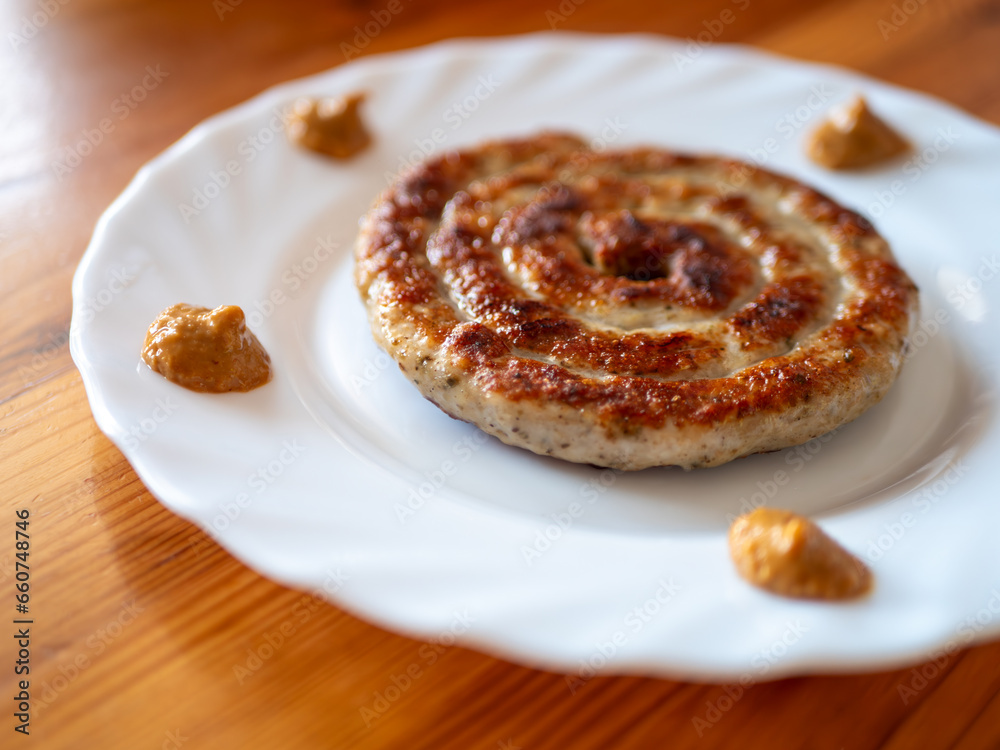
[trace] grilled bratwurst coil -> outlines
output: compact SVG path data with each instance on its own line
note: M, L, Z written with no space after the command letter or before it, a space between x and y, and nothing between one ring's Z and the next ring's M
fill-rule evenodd
M887 244L864 218L799 182L738 161L645 148L595 152L574 136L545 132L537 137L493 142L434 157L404 172L383 192L364 219L356 248L356 282L367 309L375 338L425 396L451 416L473 423L506 443L571 461L621 469L668 465L708 468L738 457L800 444L854 419L882 398L899 372L918 304L917 288L895 262Z

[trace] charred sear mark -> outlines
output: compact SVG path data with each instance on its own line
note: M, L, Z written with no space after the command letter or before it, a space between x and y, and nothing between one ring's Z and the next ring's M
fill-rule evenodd
M509 301L501 306L498 331L509 338L514 345L537 351L548 351L559 341L580 335L582 327L579 322L568 318L550 305L535 300L520 299Z
M603 274L638 282L647 282L663 279L672 297L684 303L714 309L723 309L753 278L752 266L742 250L729 243L714 226L698 223L683 223L654 219L640 219L627 209L615 213L597 217L588 213L581 222L581 231L593 248L590 254L593 265ZM619 297L634 297L642 295L638 288L632 295L621 288Z
M533 341L558 339L578 332L580 326L566 319L552 318L542 318L523 322L517 326L518 334L522 335Z
M441 172L424 167L407 174L401 179L397 194L397 201L403 218L423 217L429 218L440 214L450 196L449 192L450 184Z
M692 231L676 225L663 226L663 222L642 221L630 211L626 210L615 214L594 219L590 216L585 222L585 231L595 239L591 258L594 265L604 275L618 276L637 281L648 281L652 279L666 277L670 272L669 259L679 245L688 242L704 247L704 242Z
M748 212L750 208L750 204L747 198L742 195L732 195L728 196L718 196L710 198L708 202L716 212L725 214L742 213Z
M569 188L559 183L542 188L534 200L521 207L509 210L498 224L496 240L498 244L523 244L535 241L545 241L567 232L572 224L572 213L579 209L580 197Z
M674 258L673 268L669 278L673 286L686 295L716 299L726 295L725 282L730 267L726 254L710 246L693 242L678 250Z
M509 353L509 348L498 335L485 326L479 323L472 322L457 325L446 339L445 344L446 348L454 353L464 366L482 366Z
M807 277L795 277L778 284L768 285L754 301L744 307L729 319L731 329L748 343L771 343L794 338L808 323L816 318L824 298L822 289L816 281Z
M566 185L559 183L551 183L541 190L535 203L545 210L562 212L577 211L581 205L581 198L576 192Z
M473 160L467 155L452 155L432 159L400 175L395 185L394 205L399 219L408 220L419 217L428 218L438 216L467 175Z

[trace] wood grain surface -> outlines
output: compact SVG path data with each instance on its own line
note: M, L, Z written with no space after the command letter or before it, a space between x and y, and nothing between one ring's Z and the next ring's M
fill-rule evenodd
M811 676L737 688L633 677L597 677L571 692L563 675L541 672L457 647L439 649L378 629L314 597L262 579L152 498L121 454L96 427L67 348L72 276L98 218L141 166L203 119L276 83L345 63L344 43L386 3L233 0L5 0L0 11L0 133L0 464L3 486L0 520L0 601L8 623L15 607L14 509L30 508L31 551L30 736L16 733L16 627L7 624L0 649L0 747L89 748L608 748L1000 748L1000 642L896 671L850 676ZM727 9L743 7L712 41L746 43L805 59L836 63L940 97L988 121L1000 124L1000 4L994 0L844 0L808 4L789 0L754 0L635 4L614 0L493 0L482 2L404 0L403 10L365 46L364 55L411 47L450 37L511 34L552 28L696 37ZM114 127L67 173L55 165L106 117ZM122 100L151 70L160 72L142 100Z

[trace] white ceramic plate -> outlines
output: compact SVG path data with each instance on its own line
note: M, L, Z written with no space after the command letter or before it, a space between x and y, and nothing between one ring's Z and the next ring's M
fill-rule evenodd
M454 641L529 664L587 676L591 667L697 679L756 680L807 672L875 669L917 660L1000 634L1000 503L996 502L1000 437L993 399L998 386L996 198L1000 193L999 132L939 102L837 69L801 64L740 48L653 38L542 34L516 38L451 42L359 61L273 89L202 124L145 167L102 218L75 278L72 346L97 422L124 453L152 493L171 510L199 524L248 566L292 586L324 589L337 604L385 627L424 638ZM611 147L642 143L740 156L805 180L872 217L923 291L924 324L904 373L884 402L835 435L789 450L694 473L667 469L620 474L543 458L505 445L445 416L422 398L372 342L352 278L350 251L358 219L394 171L428 152L543 128L568 128ZM850 605L779 599L743 584L728 561L727 518L764 501L808 514L873 566L878 584L871 597ZM241 305L275 363L275 381L253 393L218 396L187 392L138 365L144 330L163 307L179 302ZM802 157L801 136L829 107L859 91L916 144L916 155L860 173L830 173ZM333 163L288 145L278 115L299 95L330 95L368 90L365 113L375 132L375 147L348 164Z

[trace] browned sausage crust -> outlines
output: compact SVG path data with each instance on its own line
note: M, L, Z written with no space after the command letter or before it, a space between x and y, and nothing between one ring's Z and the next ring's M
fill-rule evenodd
M468 150L445 153L403 173L381 194L363 221L356 248L356 283L367 308L375 337L426 397L454 417L468 421L509 444L572 461L625 469L664 465L710 467L744 455L799 444L853 419L880 400L897 376L918 303L917 288L895 262L887 244L864 218L799 182L738 161L645 148L597 153L573 136L547 132L532 138L491 142Z

